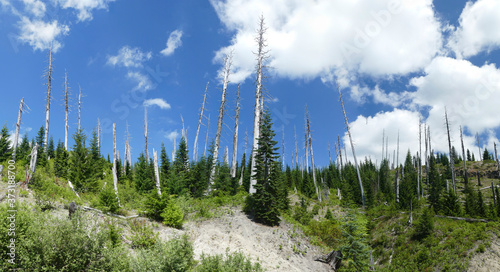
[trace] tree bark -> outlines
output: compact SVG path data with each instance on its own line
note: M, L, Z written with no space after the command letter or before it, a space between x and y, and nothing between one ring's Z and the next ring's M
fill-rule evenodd
M239 88L240 86L238 83L237 92L236 109L235 120L235 124L233 140L233 148L232 157L231 170L231 174L232 178L236 178L237 166L237 148L238 136L239 116L240 107L239 100L239 96L240 92Z
M48 140L49 136L49 120L50 110L51 90L51 84L52 64L52 43L49 52L49 63L47 76L48 80L47 87L47 93L46 102L47 100L46 107L46 121L45 130L44 147L44 151L47 151Z
M156 152L153 147L153 154L154 164L155 178L158 195L161 196L161 190L159 174L158 163L157 152Z
M17 151L17 146L19 137L19 133L21 122L22 113L24 106L24 98L21 98L17 121L16 125L16 129L13 144L13 148L12 146L13 152L12 156L15 160L15 156Z
M209 113L207 120L207 126L206 137L204 149L204 155L203 155L206 159L206 153L208 140L209 132L210 116L210 115Z
M117 173L117 169L116 162L117 158L116 139L116 123L113 123L113 170L113 182L115 194L118 201L118 205L121 206L118 194L117 184L118 182Z
M69 107L69 91L67 79L67 74L65 69L64 93L65 113L65 150L68 150L68 131L69 127L68 123Z
M209 82L207 82L206 87L203 98L202 106L200 111L199 120L196 133L193 150L193 161L196 161L198 156L198 139L200 128L202 123L202 119L205 108L206 97L209 84ZM208 131L208 126L207 129Z
M308 139L308 143L310 150L311 157L311 161L313 176L313 180L317 196L318 196L318 201L321 202L321 194L320 190L317 185L316 175L314 161L313 153L312 140L310 126L309 117L307 107L306 108L306 122Z
M144 107L144 128L145 146L145 159L147 163L148 161L148 128L147 111L147 107Z
M445 106L445 117L447 132L449 148L450 165L452 177L452 180L453 190L456 195L455 173L454 170L454 159L452 153L451 141L450 134L449 125L446 108Z
M82 98L81 89L79 85L79 89L78 106L78 131L82 130L81 129L81 96Z
M464 169L464 182L466 187L468 184L468 177L466 161L467 161L465 154L465 150L464 146L463 139L462 127L460 125L460 131L461 145L463 157Z

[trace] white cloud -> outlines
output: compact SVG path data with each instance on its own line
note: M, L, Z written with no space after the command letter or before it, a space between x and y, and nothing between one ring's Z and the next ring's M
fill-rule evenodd
M460 16L459 21L460 25L452 35L448 43L449 47L454 50L458 57L470 57L484 50L491 50L500 47L500 33L497 28L500 24L500 1L496 0L479 0L474 2L470 1L466 5Z
M41 17L45 14L46 8L45 3L42 2L38 0L21 0L23 1L25 6L25 10L27 11L36 17Z
M169 131L164 134L164 137L173 142L175 138L176 139L180 137L180 133L176 130L172 131Z
M77 18L78 16L78 21L84 21L93 19L92 12L95 9L107 9L109 3L115 0L58 0L58 2L64 10L65 9L71 8L78 11Z
M143 74L139 72L128 72L127 77L128 78L136 82L137 84L135 88L132 90L146 91L155 88L155 87L148 76Z
M367 87L363 87L356 85L351 87L350 96L353 100L359 103L366 103L368 97L372 97L373 101L378 104L388 105L394 107L398 107L402 105L408 105L405 103L411 102L413 97L413 93L406 91L400 93L392 92L388 93L381 89L377 84L373 90Z
M494 64L486 64L479 68L466 60L460 60L444 57L437 57L425 70L425 75L411 80L410 84L417 87L417 91L414 95L415 97L413 101L417 104L426 107L430 107L429 116L429 121L433 127L441 127L443 123L444 107L447 107L449 118L456 126L462 125L470 129L473 133L477 132L482 133L489 129L497 128L500 124L500 120L498 117L498 101L500 101L500 70L496 68Z
M171 105L167 103L164 99L158 98L154 98L156 99L148 99L144 101L143 105L146 107L152 106L155 105L161 108L162 109L170 109L171 107Z
M36 51L37 49L42 50L49 49L52 43L53 48L53 52L57 52L62 45L57 39L58 37L69 34L69 28L67 25L63 25L59 24L57 20L55 20L49 23L39 20L35 20L33 21L26 17L22 17L21 21L19 23L21 33L18 38L23 42L30 44Z
M245 80L255 69L255 56L251 53L256 51L255 37L259 14L263 15L268 28L266 36L271 58L270 65L279 76L310 79L320 77L325 79L343 68L347 80L355 73L363 73L375 76L399 75L420 70L427 65L442 47L441 25L435 16L431 0L402 1L388 0L333 1L329 0L290 0L286 1L250 0L236 0L230 1L210 0L224 26L234 33L230 46L222 48L216 53L215 60L219 62L230 49L234 51L232 83L236 83Z
M152 52L143 52L137 47L132 48L128 46L124 46L118 51L118 55L114 56L108 56L107 64L115 66L123 66L128 68L131 67L142 67L144 62L152 58Z
M182 45L182 41L181 40L183 33L181 30L175 30L170 34L166 44L167 47L160 52L162 54L165 56L168 56L174 53L175 50Z

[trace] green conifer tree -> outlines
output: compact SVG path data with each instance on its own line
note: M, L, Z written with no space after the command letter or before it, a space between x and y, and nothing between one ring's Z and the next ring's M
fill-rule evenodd
M86 139L86 135L80 130L73 135L74 143L73 149L71 153L70 160L69 177L70 181L74 184L76 190L81 192L96 191L98 186L97 180L92 178L92 167L91 162L89 159L89 153L86 147L85 143Z
M431 155L429 161L429 202L434 211L439 212L441 207L440 206L440 199L444 186L442 179L438 172L437 167L436 160L433 155Z
M55 175L58 177L66 179L68 176L68 163L69 153L65 150L64 143L59 140L57 146L55 153L54 164Z
M22 140L20 145L17 148L16 157L16 161L22 161L24 165L25 164L26 164L28 157L27 159L27 155L30 153L29 144L30 144L29 141L27 133L25 133Z
M9 138L9 132L5 123L0 132L0 162L6 161L7 160L11 158L12 151L10 145L11 147L11 144Z
M47 155L48 159L54 159L55 157L55 150L54 141L52 135L51 135L49 139L49 141L47 147Z
M343 235L342 243L340 247L340 251L342 252L342 259L347 270L348 271L369 271L370 249L366 240L366 234L360 230L360 227L357 222L356 217L352 213L348 213L344 218L344 221L342 227L342 237Z
M134 168L135 172L134 179L135 186L137 191L141 193L147 193L153 189L154 189L155 183L153 179L152 180L153 174L151 171L151 167L149 166L149 162L147 162L143 153L142 152L139 156L137 163L136 163Z

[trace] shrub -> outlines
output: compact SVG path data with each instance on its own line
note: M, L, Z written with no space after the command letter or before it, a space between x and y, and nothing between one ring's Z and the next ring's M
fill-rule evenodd
M119 210L118 199L111 185L108 183L103 190L100 191L99 196L99 204L100 208L104 210L112 213L116 213Z
M201 272L224 271L230 272L234 271L245 272L257 272L264 271L259 262L252 264L251 260L244 255L244 254L240 252L236 253L232 253L226 252L225 258L221 255L208 256L202 255L201 258L201 263L195 269L196 272Z
M163 218L163 222L165 225L180 229L181 227L182 229L183 219L184 215L181 209L175 203L171 202L170 202L168 206L165 208L161 214L162 218Z
M116 226L116 221L110 221L112 222L107 222L108 230L108 236L111 243L112 247L116 247L120 245L121 243L121 229Z
M187 271L194 266L193 251L192 245L189 241L187 236L184 235L180 238L173 239L165 243L160 241L150 248L148 249L142 249L137 252L137 256L132 264L132 271L158 271L181 272Z
M434 221L433 220L433 213L432 208L425 208L422 215L418 220L415 225L415 229L414 238L418 239L419 240L423 239L432 233Z
M307 212L307 205L305 199L303 198L302 197L300 205L296 205L294 209L294 211L293 218L298 222L305 226L307 226L312 218L313 216Z
M338 242L341 237L341 232L338 225L334 222L330 221L319 221L311 220L309 225L305 232L305 235L318 237L322 243L327 246L333 248Z
M138 220L132 220L129 225L130 225L132 232L132 236L128 237L132 242L132 246L138 248L148 248L152 246L157 242L158 238L158 234L153 231L153 228L144 221Z

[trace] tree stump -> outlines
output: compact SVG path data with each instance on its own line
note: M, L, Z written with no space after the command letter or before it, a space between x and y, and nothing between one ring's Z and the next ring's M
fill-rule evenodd
M340 251L332 250L329 254L316 257L315 258L314 260L317 261L325 263L330 265L330 266L334 271L338 271L338 270L340 267L341 266L342 254Z
M69 205L68 209L69 211L69 217L71 220L71 218L73 214L77 209L77 206L75 202L71 202Z

